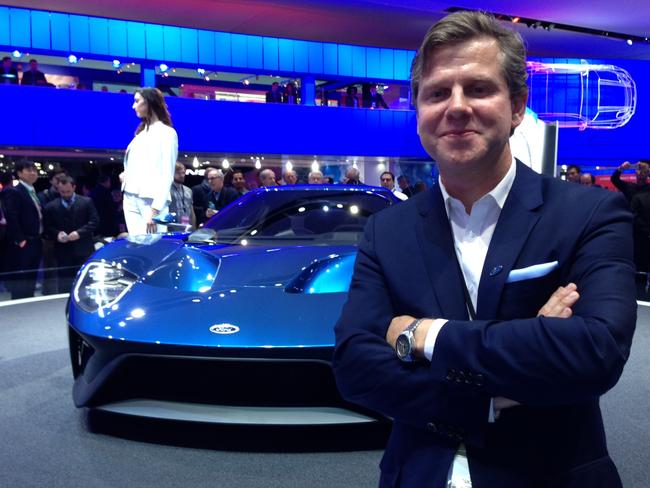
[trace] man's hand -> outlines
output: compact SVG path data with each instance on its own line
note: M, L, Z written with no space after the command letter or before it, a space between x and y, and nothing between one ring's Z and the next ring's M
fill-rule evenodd
M397 338L416 318L408 315L404 315L395 317L392 319L387 332L386 339L389 345L395 350ZM415 341L415 349L413 353L415 357L420 359L424 358L424 345L428 331L433 322L433 319L424 319L417 328L414 335Z
M568 318L572 316L572 306L576 303L579 298L579 294L577 291L577 287L574 283L570 283L565 287L561 286L555 291L544 305L539 309L537 316L553 317L560 318Z
M207 209L206 210L206 217L210 218L211 217L217 213L218 211L214 209L209 208Z
M67 232L61 231L57 234L57 241L60 243L67 243L69 238L68 234L65 233Z
M628 161L627 161L620 165L618 169L621 171L623 171L631 167L631 163Z
M67 236L69 241L75 241L79 239L80 237L77 231L73 231Z

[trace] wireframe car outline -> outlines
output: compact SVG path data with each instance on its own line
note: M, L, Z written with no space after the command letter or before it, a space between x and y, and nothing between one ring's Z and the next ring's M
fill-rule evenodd
M637 99L637 89L634 80L626 70L611 64L591 64L584 60L579 63L549 63L533 61L527 61L529 94L528 105L545 122L557 122L561 128L568 127L584 130L588 128L597 129L614 129L626 125L636 111Z
M138 236L114 242L98 250L79 271L67 308L70 353L74 380L73 399L76 406L135 416L218 423L282 425L364 424L376 422L378 417L340 399L330 367L334 341L333 328L347 294L356 255L357 244L368 216L398 202L389 190L365 186L309 185L266 188L251 191L225 208L194 233Z

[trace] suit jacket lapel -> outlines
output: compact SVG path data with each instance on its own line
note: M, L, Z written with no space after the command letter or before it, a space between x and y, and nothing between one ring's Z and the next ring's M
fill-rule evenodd
M496 318L501 294L508 275L512 268L532 230L540 216L539 209L543 202L541 183L542 179L534 171L517 161L517 171L516 176L497 223L486 257L479 286L477 305L477 318L489 320Z
M426 271L431 282L434 295L438 303L442 318L461 320L466 320L468 316L455 251L451 228L448 219L443 198L439 186L435 183L433 187L424 198L419 199L418 204L420 218L416 226L417 239L426 267Z

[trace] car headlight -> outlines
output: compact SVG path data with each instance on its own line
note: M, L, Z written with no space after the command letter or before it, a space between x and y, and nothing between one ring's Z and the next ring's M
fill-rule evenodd
M89 312L94 312L100 308L104 308L117 302L128 290L135 282L138 278L134 274L122 268L119 264L115 264L100 262L91 262L83 268L74 288L73 295L75 302L83 309Z

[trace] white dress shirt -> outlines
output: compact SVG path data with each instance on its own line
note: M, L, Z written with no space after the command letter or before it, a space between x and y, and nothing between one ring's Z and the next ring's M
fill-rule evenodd
M469 295L475 311L477 306L478 289L486 255L497 223L502 209L508 196L516 175L516 165L513 157L509 170L497 186L474 203L468 215L461 201L450 196L440 178L439 183L453 235L456 255L460 264ZM461 445L455 456L449 475L449 482L451 487L471 487L471 482L465 447ZM427 332L424 349L425 356L429 361L433 357L436 339L441 329L448 321L443 318L436 318ZM492 403L489 412L489 421L494 421Z
M178 140L176 131L162 122L157 121L135 136L127 148L124 164L125 168L124 175L123 191L139 197L152 199L151 207L160 210L166 207L170 199L170 188L173 181L173 177L178 154Z

